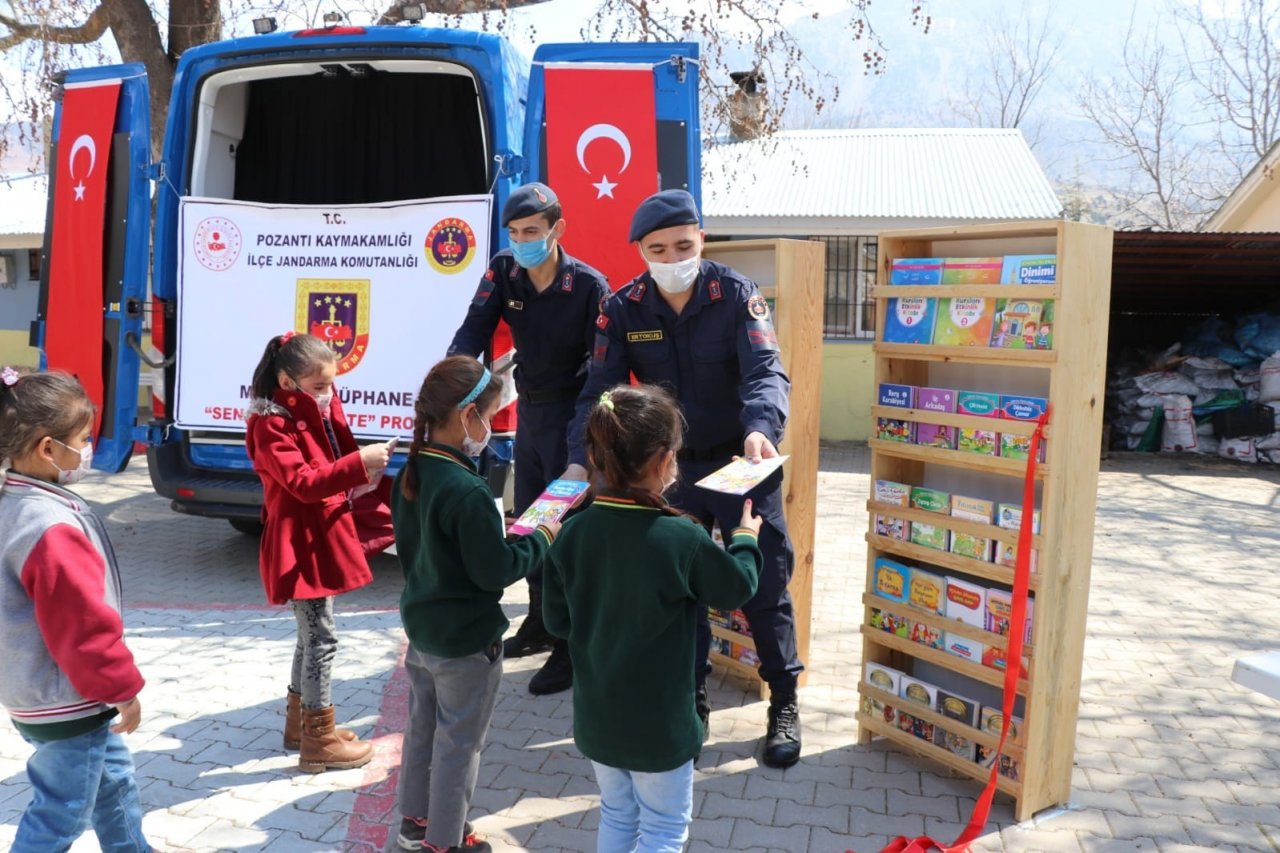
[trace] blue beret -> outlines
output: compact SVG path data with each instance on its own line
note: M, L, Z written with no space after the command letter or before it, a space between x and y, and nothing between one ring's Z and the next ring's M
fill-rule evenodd
M628 242L636 242L653 231L673 226L691 224L700 225L700 215L693 197L687 191L680 189L662 191L650 196L639 205L633 217L628 238Z
M556 194L545 183L531 182L518 188L511 193L502 210L501 226L505 227L513 220L525 218L542 212L558 202Z

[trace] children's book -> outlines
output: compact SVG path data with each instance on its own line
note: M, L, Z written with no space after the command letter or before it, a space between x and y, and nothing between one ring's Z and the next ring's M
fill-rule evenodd
M925 612L940 616L945 614L945 594L946 582L943 577L916 567L912 573L909 586L908 603L913 606Z
M998 284L1003 266L1003 257L983 257L979 258L944 258L942 282L945 285L988 284Z
M911 297L892 297L887 301L886 320L882 341L888 343L931 344L937 311L937 300L933 298Z
M915 544L943 551L947 550L949 539L949 530L942 526L916 521L910 525L910 541ZM914 486L911 493L911 504L913 508L949 515L950 507L950 497L948 493Z
M868 661L866 665L865 679L866 683L882 691L896 696L900 693L902 673L896 669ZM864 696L863 711L873 717L891 725L896 722L896 713L894 708L881 700Z
M1017 532L1020 528L1022 515L1020 506L1013 504L999 503L996 510L996 526ZM1016 566L1016 538L1006 541L1000 540L995 543L994 562L1000 565L1012 568ZM1032 521L1033 533L1038 534L1040 530L1040 512L1035 510ZM1030 570L1035 573L1037 565L1037 551L1033 548L1031 552Z
M1000 395L981 392L961 391L957 393L957 409L958 413L976 417L998 418ZM989 429L969 427L961 427L957 439L957 450L994 456L997 448L997 432L995 428Z
M910 639L917 643L939 650L944 650L944 635L942 631L930 624L918 620L913 622L910 633Z
M1047 402L1046 398L1018 396L1000 396L1000 418L1005 419L1028 421L1035 421L1046 411ZM1014 435L1001 432L998 452L1001 457L1026 460L1030 453L1031 436ZM1042 441L1038 455L1040 462L1044 459L1044 443Z
M902 258L892 261L890 285L936 285L942 283L943 258Z
M940 298L933 339L933 345L977 347L988 347L990 343L996 300L987 298L954 297L956 298Z
M992 524L993 503L991 501L957 495L952 495L951 517L987 524ZM990 561L992 540L961 531L952 530L950 552L977 560Z
M916 401L916 388L910 385L883 383L879 384L878 405L900 408L914 408ZM896 419L878 418L876 438L883 440L913 442L916 434L916 426L914 422Z
M509 529L509 533L515 535L525 535L532 532L540 525L560 521L568 511L580 501L588 488L589 483L569 480L553 480Z
M743 495L762 482L782 465L790 456L782 455L753 462L743 457L738 458L721 468L698 481L695 485L702 488L726 494Z
M996 304L990 343L990 347L1029 350L1052 350L1052 328L1054 324L1054 300L999 299Z
M979 728L998 739L1003 723L1003 714L999 707L983 706L980 712ZM1020 778L1020 766L1017 760L1008 755L1000 754L998 761L1000 774L1014 780ZM998 759L994 748L978 745L976 751L976 761L989 769ZM1015 743L1022 746L1021 733L1023 721L1017 717L1011 717L1006 743Z
M945 413L955 413L957 393L950 389L924 387L916 389L916 409ZM954 449L956 440L956 432L955 427L925 423L920 423L916 425L915 444Z
M989 589L987 593L986 610L986 630L1003 636L1009 635L1012 606L1012 595L1009 591L998 589ZM990 645L984 651L982 662L987 666L1003 670L1006 665L1006 648ZM1025 622L1024 643L1031 642L1034 600L1029 598ZM1028 660L1024 655L1023 660L1024 672L1028 664Z
M875 594L887 599L901 603L907 601L911 571L910 567L888 558L878 557L875 562L874 569L874 590Z
M904 731L909 731L917 737L932 742L934 738L934 725L923 719L910 716L905 710L911 704L916 704L932 710L936 707L938 687L905 674L900 677L900 696L907 701L899 710L898 716L899 728Z
M873 628L893 634L904 639L909 639L913 629L911 620L877 608L872 608L870 612L870 623Z
M1001 284L1052 284L1057 282L1056 255L1004 255L1000 280Z
M974 700L939 688L937 692L937 703L936 710L941 714L965 725L976 728L979 724L980 705ZM969 761L976 760L976 744L967 738L939 727L935 732L935 744L943 747L955 754Z
M958 578L947 576L945 616L976 628L985 628L985 598L986 588ZM976 663L981 663L984 645L982 643L949 631L945 639L946 651Z
M904 507L908 507L911 488L909 485L883 480L876 480L874 486L874 498L876 502ZM908 539L909 522L904 519L877 514L875 518L875 534L903 541Z

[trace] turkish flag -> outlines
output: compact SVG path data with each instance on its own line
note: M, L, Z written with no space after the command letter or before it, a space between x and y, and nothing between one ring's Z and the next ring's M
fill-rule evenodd
M586 66L549 64L545 70L546 112L547 182L558 194L568 226L565 243L569 252L604 273L615 290L643 271L644 263L627 238L631 219L640 202L659 190L654 74L651 68Z
M48 366L75 374L99 410L93 429L96 437L104 401L103 329L104 293L104 239L107 180L111 144L121 80L66 85L64 90L54 176L47 307L44 346Z

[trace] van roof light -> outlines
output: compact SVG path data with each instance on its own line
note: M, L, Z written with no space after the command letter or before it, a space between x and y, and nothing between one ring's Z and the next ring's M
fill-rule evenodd
M401 4L401 14L404 21L416 24L423 20L425 16L425 7L423 3L405 2Z
M277 20L273 17L261 17L253 19L253 27L255 34L263 35L275 32L278 28Z
M322 21L326 27L335 27L342 23L345 17L343 13L338 11L326 12L322 17Z

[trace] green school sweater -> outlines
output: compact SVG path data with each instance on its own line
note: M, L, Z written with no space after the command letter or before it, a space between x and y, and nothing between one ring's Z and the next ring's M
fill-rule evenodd
M672 516L625 499L602 497L564 525L544 564L543 612L548 631L567 640L574 670L574 731L576 744L586 757L609 766L640 772L665 772L697 756L702 746L701 724L696 714L694 665L696 616L699 605L728 609L739 607L756 592L762 560L754 532L735 530L726 551L717 546L705 529L690 519Z
M543 557L553 537L544 527L509 544L505 540L505 527L487 482L478 475L472 463L452 447L430 444L405 465L415 465L419 480L419 494L414 502L403 498L398 479L392 492L392 511L397 551L406 576L400 604L403 625L413 647L423 653L450 658L478 653L502 637L509 624L499 603L504 589L525 576Z

